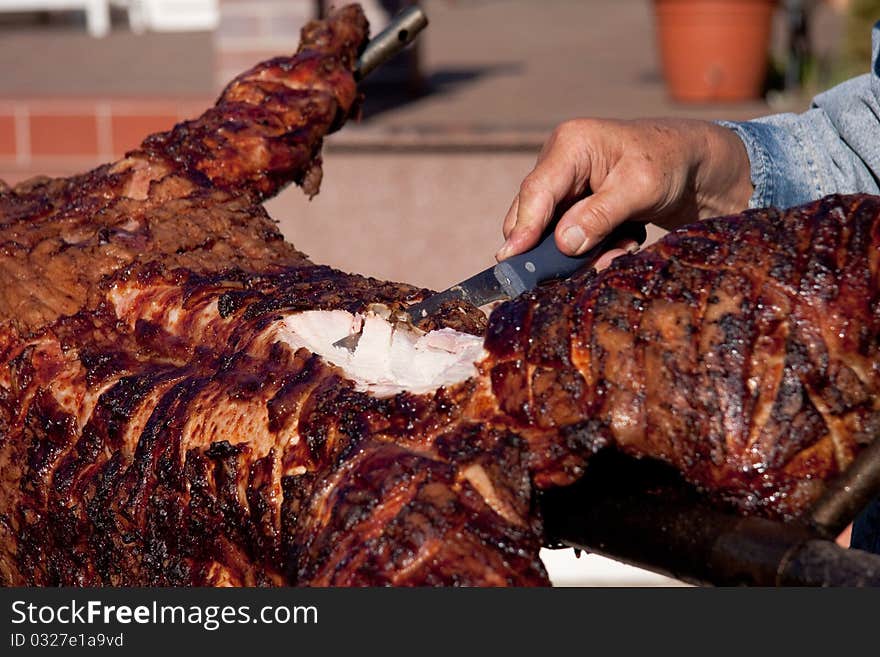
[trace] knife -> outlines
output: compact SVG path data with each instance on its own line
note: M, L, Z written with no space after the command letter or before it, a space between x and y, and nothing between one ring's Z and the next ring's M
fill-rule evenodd
M451 301L460 300L478 307L497 300L514 298L546 281L570 276L582 268L595 265L600 256L615 244L625 239L634 240L641 244L646 240L646 230L643 223L625 222L584 253L573 257L562 253L556 245L554 235L555 221L546 231L538 245L527 252L510 257L449 288L404 309L414 325L432 314ZM358 343L361 333L355 333L332 343L353 352Z

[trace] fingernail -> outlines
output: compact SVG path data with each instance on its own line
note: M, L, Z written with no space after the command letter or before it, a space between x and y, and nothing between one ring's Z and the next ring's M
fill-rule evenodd
M580 227L575 225L565 229L562 235L562 241L570 253L576 253L585 242L586 240L586 235Z
M509 242L505 242L495 255L496 260L500 261L506 259L510 254L511 246L510 248Z
M632 254L638 251L640 247L638 243L633 241L628 243L625 247L624 251L625 250L627 254Z

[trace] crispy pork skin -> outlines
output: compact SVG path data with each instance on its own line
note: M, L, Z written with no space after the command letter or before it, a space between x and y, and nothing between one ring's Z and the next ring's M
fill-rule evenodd
M539 487L569 483L579 476L586 456L608 444L635 456L649 456L668 462L717 499L734 504L745 512L785 518L802 513L822 492L825 481L841 472L880 429L880 197L857 195L831 197L783 212L770 209L704 221L675 231L639 254L621 257L599 275L584 273L503 305L491 317L485 345L489 355L482 365L488 417L527 437L534 454L533 473Z
M547 584L537 553L542 540L534 488L568 484L580 475L593 452L607 447L668 461L711 496L751 513L787 518L803 511L878 429L877 239L880 234L880 199L870 196L832 197L790 212L763 211L703 222L677 231L638 254L618 259L610 269L558 282L502 305L493 313L479 353L467 335L447 330L410 335L412 345L435 334L446 350L480 358L461 378L429 392L386 390L394 370L375 366L366 377L353 356L330 355L330 339L353 328L356 318L400 302L399 286L345 277L320 266L299 266L265 275L226 272L212 276L132 264L100 285L99 304L25 337L8 328L2 339L2 471L0 572L6 582L23 584L290 584L322 585L431 584ZM378 347L369 340L359 347L390 358L391 346ZM322 321L331 333L318 345Z
M361 9L350 5L305 28L298 53L257 66L230 83L212 110L150 138L122 160L82 175L0 188L0 583L14 585L548 585L538 553L544 539L535 491L575 481L599 449L665 460L714 499L748 513L787 518L802 512L880 429L878 389L880 197L834 197L784 212L767 209L690 225L599 273L585 272L500 305L487 320L475 307L452 305L415 328L397 320L401 309L428 291L340 272L311 262L283 240L259 203L291 181L317 192L321 139L354 112L358 101L351 69L368 36ZM350 332L362 332L354 353L332 345Z
M348 308L361 303L367 317L376 304L392 305L401 293L396 285L358 284L322 267L298 267L266 277L227 274L212 277L133 266L107 281L98 307L61 320L26 338L7 333L0 342L3 442L0 446L0 470L6 483L0 503L0 578L14 584L407 585L475 585L548 584L538 553L542 537L529 474L527 442L504 427L470 421L464 413L476 384L472 359L459 384L422 394L377 390L303 345L315 340L315 325L323 320L339 331L339 312L350 325L352 314L339 310L313 310L339 305L339 286L345 287ZM465 354L482 351L480 339L447 329L412 337L450 355L460 341ZM387 370L380 370L379 385L387 386ZM360 343L356 352L377 347Z
M423 399L371 395L335 365L303 348L316 337L290 328L314 311L369 316L377 303L393 313L428 291L347 274L314 264L284 240L260 203L292 181L313 195L319 189L321 140L358 109L352 70L368 36L361 8L347 6L305 27L297 54L265 62L235 79L203 116L151 137L120 161L68 179L34 179L13 188L0 184L0 538L0 582L7 584L547 584L537 553L541 538L520 438L501 429L463 425L437 433L462 404L442 391ZM473 362L451 358L460 339L480 354L479 335L487 321L476 308L455 306L424 323L441 332L404 339L385 364L385 375L401 372L401 360L413 356L427 367L405 373L403 385L455 380L457 366L473 374ZM388 386L388 377L369 378L365 386Z

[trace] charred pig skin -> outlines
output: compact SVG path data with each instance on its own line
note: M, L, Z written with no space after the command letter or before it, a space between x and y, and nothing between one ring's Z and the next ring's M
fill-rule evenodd
M11 188L0 184L0 461L0 582L17 585L226 584L548 584L537 554L541 536L519 438L502 430L463 426L434 435L460 403L441 391L435 400L379 400L352 390L352 384L319 357L272 342L267 332L281 315L319 309L359 312L378 302L391 309L422 299L427 290L342 273L313 263L284 240L260 203L293 181L313 195L319 186L322 138L357 112L358 96L352 72L368 36L362 9L352 4L304 27L298 53L260 64L233 81L204 115L148 138L122 160L71 178L38 178ZM476 308L457 307L431 319L431 325L481 333L487 320ZM398 447L373 437L372 426L387 419L402 440ZM478 488L496 504L518 502L516 523L497 514Z
M526 442L513 431L469 420L466 413L473 380L424 395L403 393L385 398L357 390L344 373L318 356L279 339L285 320L303 304L310 308L339 305L339 289L345 289L345 305L399 302L400 287L341 275L321 266L297 267L265 277L236 274L206 276L134 266L116 274L104 287L104 300L95 308L61 320L25 339L7 332L3 337L1 473L9 485L0 500L0 572L6 584L49 585L516 585L549 583L538 556L542 535L529 474Z
M133 264L104 283L97 308L60 320L25 339L7 332L4 343L2 472L9 485L3 500L2 570L8 582L35 584L299 584L309 585L444 584L547 584L537 553L542 539L534 489L570 483L582 473L594 451L608 447L669 462L710 495L747 513L787 518L803 511L821 492L824 481L844 468L878 429L877 245L880 199L864 196L832 197L790 212L760 211L689 225L599 274L585 273L502 305L492 314L476 376L428 394L401 393L384 398L357 389L345 371L279 337L286 317L317 308L347 307L400 303L400 289L315 266L300 266L266 275L227 273L210 276Z
M11 585L548 585L538 553L544 537L535 492L575 481L601 448L664 460L712 497L745 513L789 518L803 511L878 431L878 263L880 198L867 196L835 196L791 211L759 210L688 226L600 273L585 272L500 305L487 320L475 307L449 307L417 331L385 320L428 291L345 273L312 263L282 237L259 203L292 181L317 192L322 138L357 110L357 93L351 71L368 35L361 9L350 5L305 28L298 54L261 64L234 80L205 115L149 138L120 161L71 178L34 180L12 188L0 185L0 496L0 583ZM483 335L482 352L462 379L420 394L364 384L362 378L395 369L395 346L451 352ZM308 322L373 316L384 311L355 377L348 355L317 346Z
M821 494L825 481L843 471L880 429L880 296L880 199L872 195L832 196L790 211L756 210L685 226L635 255L621 257L600 274L585 273L502 306L491 316L485 344L490 356L482 363L490 415L501 414L507 427L533 435L535 481L540 487L570 483L581 473L586 455L609 444L634 456L648 456L668 462L706 492L747 512L788 519L801 513ZM562 435L575 446L562 450Z

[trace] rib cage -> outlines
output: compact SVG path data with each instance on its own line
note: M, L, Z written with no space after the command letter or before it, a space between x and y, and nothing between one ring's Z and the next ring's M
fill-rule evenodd
M317 309L361 311L376 302L394 308L421 298L425 291L343 273L311 263L282 238L258 203L292 180L315 192L322 134L339 126L357 104L350 70L367 34L361 11L350 6L305 29L299 54L260 65L228 86L215 108L169 132L152 136L122 161L70 179L36 181L0 194L0 275L8 284L0 288L0 583L34 585L181 585L548 584L538 553L543 534L534 489L570 483L580 476L594 451L611 448L668 461L711 496L747 512L788 518L802 511L878 430L878 262L880 197L833 197L789 212L757 211L685 227L636 255L619 258L609 270L555 283L498 307L487 325L475 308L451 308L430 322L486 335L487 356L474 379L423 396L404 393L384 400L356 390L343 372L303 349L293 350L277 338L278 325L289 313Z

